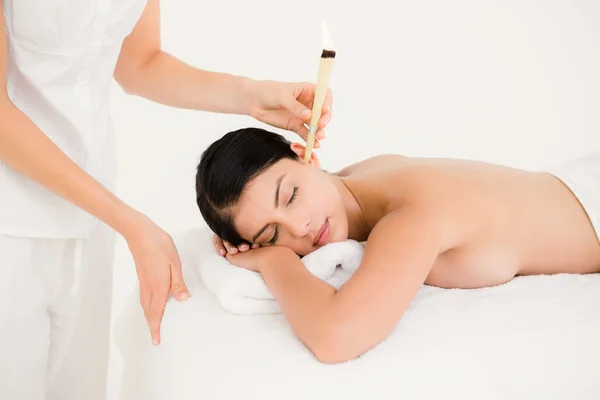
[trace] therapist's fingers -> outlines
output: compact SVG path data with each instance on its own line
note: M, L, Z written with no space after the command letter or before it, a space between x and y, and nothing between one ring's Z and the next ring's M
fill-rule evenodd
M293 125L291 130L295 132L306 142L308 141L308 136L309 128L307 124L303 121L297 120L295 124ZM319 136L319 132L317 132L315 136L315 140L313 146L313 148L320 148L321 146L319 140L321 137Z
M319 128L317 132L316 133L315 144L314 148L318 148L321 146L317 147L317 142L321 139L325 138L326 132L325 128L323 127L324 128Z
M154 286L150 301L150 308L149 319L151 336L153 345L159 345L161 340L160 333L160 328L169 292L169 284L165 286L163 282L158 286Z
M318 129L316 133L316 139L318 140L322 140L325 138L326 134L326 128L330 121L330 115L323 115L319 121L318 125Z
M150 302L150 292L143 287L143 285L140 285L140 304L142 308L144 315L145 318L149 326L150 322L149 318Z
M290 123L298 126L298 121L302 121L301 123L307 122L311 116L311 110L304 104L298 100L298 96L299 96L297 92L298 88L297 87L292 91L287 91L282 94L279 98L281 105L291 113L294 118ZM296 127L288 127L288 129L292 129Z
M325 128L332 118L333 112L333 94L330 88L327 92L324 103L320 119L318 125L318 131L316 137L322 141L325 137L326 132Z
M307 126L308 121L303 120L296 117L292 116L289 120L286 127L287 129L296 133L305 141L308 139L308 124Z
M302 134L298 132L300 132L301 131L296 131L303 139L306 142L308 142L308 133L309 129L308 125L304 124L303 127ZM315 135L313 146L314 149L317 149L321 147L319 134L319 130L318 130Z
M180 301L186 301L190 296L188 290L183 278L181 262L176 260L171 266L171 291L176 298Z

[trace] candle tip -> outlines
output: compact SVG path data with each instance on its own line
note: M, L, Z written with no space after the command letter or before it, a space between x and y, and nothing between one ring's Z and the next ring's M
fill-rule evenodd
M323 49L326 50L335 50L332 39L326 24L325 20L322 21L323 41Z

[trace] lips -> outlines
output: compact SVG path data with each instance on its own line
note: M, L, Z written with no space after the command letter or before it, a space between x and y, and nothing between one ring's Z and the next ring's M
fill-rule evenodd
M313 245L314 246L321 246L326 243L330 233L330 226L328 220L326 220L317 233L314 240Z

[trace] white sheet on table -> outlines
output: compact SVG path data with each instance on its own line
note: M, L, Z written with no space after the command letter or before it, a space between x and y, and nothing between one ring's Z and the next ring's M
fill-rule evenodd
M424 286L392 334L382 343L356 360L340 365L319 364L294 335L282 314L247 316L234 315L222 309L216 298L204 288L196 272L184 268L185 277L193 296L185 303L169 302L162 326L163 343L157 348L152 347L136 293L132 294L130 305L120 319L117 340L126 361L122 400L247 399L417 399L499 399L600 399L600 275L577 276L571 275L520 277L507 284L493 288L470 290L447 290ZM177 246L190 245L180 234ZM212 251L209 246L201 245L196 251Z

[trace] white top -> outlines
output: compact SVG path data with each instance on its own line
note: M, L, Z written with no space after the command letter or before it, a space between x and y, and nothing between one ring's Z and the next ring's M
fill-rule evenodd
M114 70L123 40L133 29L144 9L147 0L2 0L8 42L7 89L12 102L21 110L71 159L106 187L112 190L116 176L116 155L109 103ZM0 161L0 234L17 236L62 238L85 237L98 221L90 215L16 172Z

